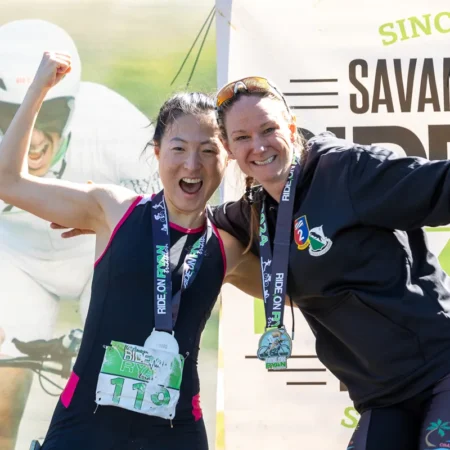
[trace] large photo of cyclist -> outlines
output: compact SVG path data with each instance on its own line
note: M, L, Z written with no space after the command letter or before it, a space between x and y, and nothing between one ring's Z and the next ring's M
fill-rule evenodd
M215 3L211 0L128 2L20 1L3 6L0 21L0 141L23 98L45 50L64 50L72 55L72 70L44 102L33 132L28 157L28 170L33 175L79 182L112 183L126 186L140 193L153 193L160 189L156 159L149 148L144 151L153 134L152 122L161 103L172 92L183 89L213 91L216 86L215 37L212 9ZM43 439L57 399L68 378L82 337L83 323L88 309L93 269L95 236L86 235L71 239L61 239L61 231L51 229L49 223L0 201L0 450L27 449L32 439ZM203 386L203 406L209 436L214 440L217 317L213 314L203 338Z

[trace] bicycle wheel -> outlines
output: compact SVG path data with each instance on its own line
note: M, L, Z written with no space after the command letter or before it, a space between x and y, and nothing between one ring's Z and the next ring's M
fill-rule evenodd
M285 344L281 344L278 348L278 356L290 356L290 348L289 346Z

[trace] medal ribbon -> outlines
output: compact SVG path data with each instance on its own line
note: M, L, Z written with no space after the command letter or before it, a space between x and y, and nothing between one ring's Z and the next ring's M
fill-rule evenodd
M300 165L295 161L291 166L289 176L281 195L277 216L275 236L273 247L273 259L268 230L266 215L266 197L263 198L260 219L260 257L265 309L266 319L266 328L277 327L283 327L284 308L287 286L287 277L289 257L289 253L291 241L291 231L295 193L300 173Z
M161 191L152 198L152 232L154 248L154 301L155 329L159 331L166 331L170 333L173 331L178 315L182 292L188 288L193 282L198 273L205 254L206 244L213 233L207 210L205 231L202 235L193 245L184 260L183 267L181 289L172 296L172 287L170 265L170 240L168 216L163 191Z

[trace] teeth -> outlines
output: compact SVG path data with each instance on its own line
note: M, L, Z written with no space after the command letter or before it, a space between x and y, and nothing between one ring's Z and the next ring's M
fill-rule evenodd
M263 161L254 161L255 164L261 166L269 164L274 160L275 156L276 155L274 155Z
M43 147L37 148L36 147L32 148L29 149L29 153L32 154L38 154L45 153L48 149L48 145L44 145Z
M187 183L194 184L201 182L201 179L197 178L183 178L182 181Z

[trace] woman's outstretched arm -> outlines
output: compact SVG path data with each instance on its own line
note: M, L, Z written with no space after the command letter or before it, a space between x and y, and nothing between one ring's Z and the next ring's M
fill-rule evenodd
M73 227L100 230L109 220L105 216L104 207L109 202L126 201L130 195L128 191L122 188L115 189L110 186L71 183L65 181L33 176L28 173L27 155L35 122L43 101L48 91L60 81L71 68L69 55L47 52L43 57L34 79L29 88L24 100L0 143L0 198L4 201L38 216L46 220Z

